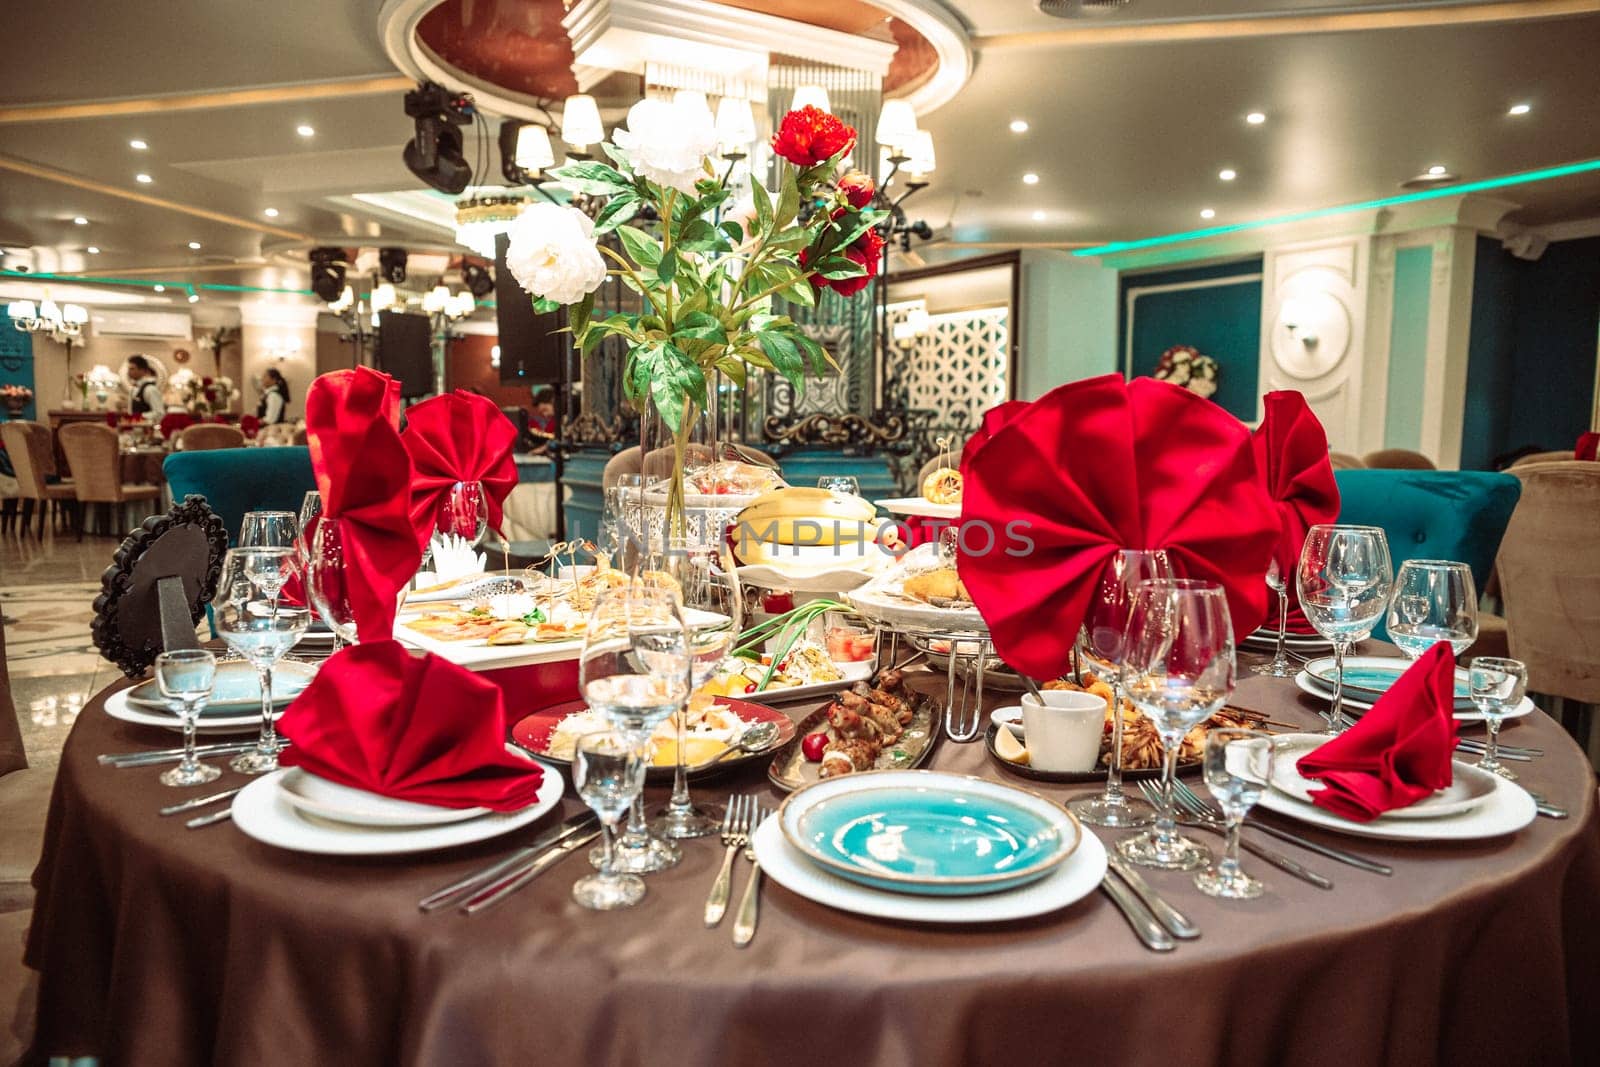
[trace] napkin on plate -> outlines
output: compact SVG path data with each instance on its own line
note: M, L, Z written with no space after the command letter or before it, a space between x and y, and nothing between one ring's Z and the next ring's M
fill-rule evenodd
M1314 804L1351 821L1368 822L1390 810L1405 807L1452 784L1452 756L1458 736L1454 712L1454 657L1449 644L1437 643L1408 668L1362 718L1342 734L1299 759L1296 767L1304 777L1320 780L1325 787L1310 794Z
M513 457L518 430L491 399L458 390L414 405L407 412L407 425L400 438L413 463L410 503L411 520L420 544L426 546L434 532L438 513L451 487L459 481L481 481L488 493L488 525L498 532L502 527L502 503L519 481Z
M1064 671L1092 595L1113 553L1122 548L1165 549L1178 576L1219 582L1226 590L1235 633L1246 634L1266 619L1268 592L1262 578L1279 536L1279 518L1257 474L1249 431L1224 409L1180 387L1142 377L1128 384L1114 374L1063 385L1033 403L1012 402L992 409L964 451L963 547L958 566L964 585L989 626L999 656L1025 674L1046 679Z
M345 558L344 578L361 640L391 637L398 593L415 575L422 555L407 511L413 470L398 430L399 383L389 376L363 367L321 375L311 384L306 397L307 436L315 478L324 503L320 521L338 521Z
M1340 495L1329 455L1325 430L1300 392L1287 390L1266 393L1263 399L1264 416L1252 438L1257 467L1269 496L1275 503L1281 524L1276 557L1287 585L1287 631L1295 634L1315 633L1299 606L1294 572L1310 526L1337 522L1340 509ZM1276 624L1275 604L1269 601L1268 625Z
M277 728L295 743L280 755L281 764L298 767L325 779L397 799L451 808L485 807L495 811L517 811L533 802L542 783L541 766L506 751L501 689L471 672L432 654L414 657L392 638L348 646L326 661L310 684L288 707Z
M1600 432L1589 431L1581 434L1575 444L1575 459L1580 460L1592 461L1600 459Z

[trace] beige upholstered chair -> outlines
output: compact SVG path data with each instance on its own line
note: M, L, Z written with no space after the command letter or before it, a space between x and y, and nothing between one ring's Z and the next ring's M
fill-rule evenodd
M1357 469L1363 469L1368 466L1359 458L1350 454L1339 452L1330 452L1330 462L1334 470Z
M1528 665L1530 690L1586 703L1600 702L1600 559L1600 537L1596 536L1596 517L1600 515L1600 465L1584 460L1515 466L1511 472L1523 482L1522 493L1500 547L1497 563L1509 633L1510 654Z
M608 460L602 472L602 481L603 489L613 489L625 475L637 475L641 473L641 449L637 446L632 446L617 453Z
M261 426L255 439L258 446L289 446L295 444L296 427L290 423L278 423Z
M121 460L117 432L108 426L92 423L76 423L63 426L59 432L62 449L75 476L74 486L78 507L78 534L80 541L84 531L83 504L97 503L107 518L105 526L109 528L110 506L139 501L159 501L161 488L153 485L126 484L121 481Z
M778 461L768 453L749 445L737 443L724 443L721 448L723 458L727 460L733 460L776 470L780 467Z
M1385 449L1367 453L1361 460L1367 468L1417 470L1437 470L1435 463L1423 454L1405 449Z
M181 431L178 438L178 448L183 451L196 451L243 447L245 440L243 432L236 427L223 424L205 423L190 426Z
M1509 470L1535 463L1575 460L1576 454L1574 450L1565 450L1549 451L1532 453L1519 458L1510 465Z
M668 478L672 474L673 464L673 450L669 445L652 451L643 459L643 472L645 480ZM686 465L692 467L710 463L712 459L712 451L704 444L689 444L686 450Z
M53 502L58 508L74 499L74 488L69 480L50 485L45 479L56 471L50 429L42 424L26 420L11 420L0 424L0 436L16 472L19 495L22 501L22 532L26 532L36 506L38 510L37 535L42 537L46 515Z

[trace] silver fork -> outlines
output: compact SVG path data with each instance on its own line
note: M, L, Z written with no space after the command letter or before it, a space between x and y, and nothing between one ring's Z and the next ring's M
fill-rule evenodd
M705 924L708 928L717 926L726 912L731 892L731 869L734 858L748 842L756 807L755 796L730 795L721 830L721 840L726 850L720 868L707 899L704 916Z
M1246 825L1312 852L1363 870L1388 876L1393 874L1393 868L1389 866L1348 851L1305 838L1267 822L1246 818ZM1174 780L1174 796L1184 807L1215 819L1221 819L1220 811L1203 800L1180 780Z
M758 919L759 889L761 869L752 845L747 845L744 850L745 858L751 862L751 873L740 902L733 929L733 942L736 947L746 947L754 938ZM770 807L760 811L753 824L758 827L774 813Z
M1240 844L1242 848L1266 862L1319 888L1331 890L1334 884L1324 876L1308 869L1283 854L1255 843L1241 834ZM1196 811L1174 789L1175 805L1184 810L1175 813L1180 824L1198 827L1222 836L1226 836L1226 823ZM1157 785L1149 781L1140 781L1139 787L1153 807L1160 803L1160 791Z

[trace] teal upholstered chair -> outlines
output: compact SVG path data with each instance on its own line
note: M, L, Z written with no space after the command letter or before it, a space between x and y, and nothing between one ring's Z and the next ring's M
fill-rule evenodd
M1502 538L1521 492L1519 479L1508 474L1487 472L1385 469L1352 469L1334 471L1341 495L1340 523L1375 525L1385 529L1396 573L1407 559L1446 559L1468 563L1480 594L1484 589ZM1386 630L1380 626L1376 636L1386 639Z
M174 500L182 501L187 494L200 494L225 523L231 545L237 537L245 512L253 510L282 510L298 513L305 493L316 487L307 448L303 446L249 447L171 453L162 464Z

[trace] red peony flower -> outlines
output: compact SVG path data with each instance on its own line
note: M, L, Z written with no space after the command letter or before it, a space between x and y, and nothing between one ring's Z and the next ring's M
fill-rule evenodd
M809 105L803 108L786 113L771 140L771 147L778 155L800 167L810 167L824 162L852 148L856 144L857 136L855 129L845 124L835 116Z
M839 181L838 187L852 207L859 210L871 203L875 193L875 184L868 174L854 170Z
M885 241L874 228L869 228L841 253L846 258L863 265L866 274L842 279L826 279L818 275L813 275L810 280L816 289L831 288L842 296L852 296L864 289L877 274L880 268ZM800 251L799 264L804 270L808 263L810 249Z

